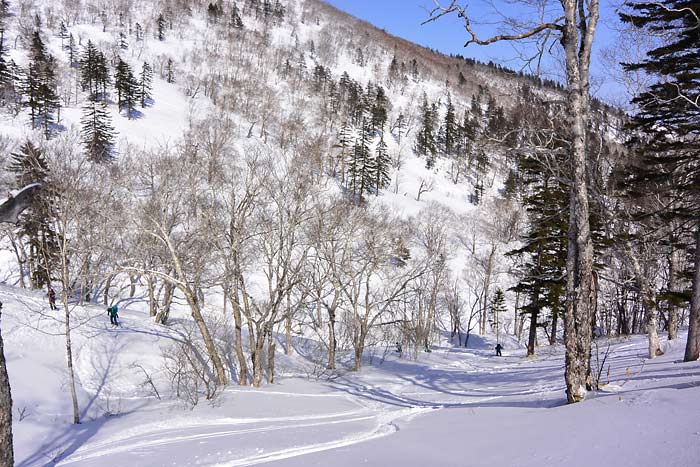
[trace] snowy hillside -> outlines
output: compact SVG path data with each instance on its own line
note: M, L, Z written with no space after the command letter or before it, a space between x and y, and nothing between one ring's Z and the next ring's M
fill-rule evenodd
M680 364L687 317L684 304L665 302L658 312L669 335L655 361L646 359L648 312L625 261L606 249L626 225L597 217L593 232L608 269L602 272L589 395L584 403L566 406L562 315L567 203L561 85L459 57L445 56L393 37L318 0L153 0L101 2L14 0L3 3L0 57L0 196L38 181L44 185L17 225L0 225L0 290L2 334L13 400L15 466L177 465L230 466L275 462L281 465L590 465L695 465L700 458L699 362ZM597 158L591 165L604 196L619 156L618 112L596 101L588 135ZM644 271L660 271L652 285L663 290L685 263L643 259ZM118 310L119 326L111 326L107 309ZM593 202L594 216L608 213Z
M84 322L74 333L84 424L68 425L71 411L63 368L63 344L58 323L46 313L45 297L3 286L3 331L15 405L16 460L18 466L55 465L96 466L126 464L137 466L194 465L251 465L280 459L279 465L358 465L495 465L589 465L591 455L605 465L636 466L659 462L669 466L693 466L700 455L698 444L698 363L679 369L675 362L683 355L681 345L669 348L666 356L646 364L644 338L612 340L603 390L589 403L565 407L561 377L563 359L561 346L552 349L536 360L524 359L524 349L508 349L501 360L493 357L490 343L476 338L471 349L439 346L416 362L399 357L392 349L377 356L363 373L347 373L330 380L307 379L308 362L298 356L284 363L286 374L280 384L260 389L227 389L214 405L200 404L190 411L166 397L167 384L161 370L159 348L165 348L179 335L151 322L137 300L125 302L121 328L111 330L101 307L77 308L74 314ZM148 373L164 399L158 400L151 385L144 382Z

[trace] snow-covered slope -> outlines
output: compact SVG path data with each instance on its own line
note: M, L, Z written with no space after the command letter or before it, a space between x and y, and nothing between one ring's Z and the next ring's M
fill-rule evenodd
M18 466L61 465L82 466L127 465L138 466L234 466L279 461L279 465L430 465L590 465L591 457L603 465L638 466L658 464L682 467L694 465L699 458L698 437L700 363L677 365L683 349L679 346L668 347L666 355L649 364L644 358L646 341L640 337L610 341L609 370L603 373L604 390L588 402L571 406L563 405L562 348L556 346L536 360L526 359L522 349L508 349L502 358L493 357L490 343L473 337L471 349L440 346L416 362L400 358L393 350L375 357L371 365L359 374L349 373L328 381L286 376L281 383L261 389L228 388L213 406L203 402L190 411L168 398L166 380L160 373L160 351L179 335L151 323L138 300L122 303L122 327L112 329L101 307L77 307L73 312L82 324L75 329L76 367L85 420L80 426L69 424L71 411L64 373L64 346L59 326L40 295L1 286L0 293L4 302L3 333L15 405L16 462ZM286 363L289 373L309 371L304 360L298 357ZM165 400L158 400L150 384L143 385L147 372Z

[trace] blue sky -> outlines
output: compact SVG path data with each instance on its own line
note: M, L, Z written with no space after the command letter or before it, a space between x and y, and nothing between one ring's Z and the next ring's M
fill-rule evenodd
M468 48L463 47L467 37L463 25L455 15L443 18L437 22L424 25L420 25L428 16L430 7L434 5L433 0L324 0L338 8L367 21L392 34L448 54L460 54L486 62L493 61L519 71L523 65L518 50L510 43L498 43L485 47L472 44ZM596 49L593 59L592 73L596 83L600 83L600 88L594 91L598 96L607 100L618 101L620 92L618 85L609 77L606 71L607 65L603 63L601 53L606 47L611 47L615 39L614 25L617 19L612 0L601 0L601 18L596 35ZM496 22L500 19L491 6L484 2L470 1L468 11L481 22L473 28L485 37L490 33L497 32ZM498 0L496 4L509 16L518 16L518 12L513 10L518 5ZM551 74L557 68L550 63L549 70ZM547 77L557 78L553 73Z

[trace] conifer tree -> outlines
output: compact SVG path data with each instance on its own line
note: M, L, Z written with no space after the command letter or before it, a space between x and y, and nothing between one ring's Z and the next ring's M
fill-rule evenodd
M125 109L127 116L130 120L138 98L137 97L139 90L139 85L134 76L130 66L120 58L117 65L115 75L115 87L117 91L118 98L117 103L120 111Z
M119 38L118 43L119 47L123 50L128 50L129 46L126 34L124 31L120 31L119 34Z
M89 99L83 107L83 115L81 119L81 137L88 159L94 162L99 163L108 162L112 157L114 145L114 130L111 123L111 118L107 109L105 102L94 99Z
M25 97L24 103L30 110L30 120L33 128L37 128L37 123L41 122L46 136L50 136L50 129L55 120L55 114L61 108L56 90L55 70L56 66L55 59L48 53L38 31L35 31L32 36L30 51L31 59L29 63L26 75L22 85L22 91Z
M173 63L171 58L168 58L168 60L166 64L166 82L171 84L175 82L175 76L173 68Z
M157 32L157 36L158 40L163 41L165 40L165 34L166 22L163 16L163 14L159 14L156 25Z
M149 63L144 61L143 63L139 81L139 96L140 103L142 107L146 107L146 104L152 100L152 94L151 96L152 86L152 82L153 72L151 67Z
M371 109L372 119L371 121L373 132L383 128L387 120L388 110L388 100L385 91L381 86L377 86L375 97Z
M500 331L500 326L502 318L506 312L505 297L504 292L499 287L495 292L490 307L492 328L498 335Z
M62 20L60 25L59 32L59 36L61 39L61 44L63 50L65 47L65 42L68 38L69 37L68 30L65 24Z
M17 152L11 155L8 171L15 175L15 188L22 188L32 183L42 183L42 189L33 197L30 207L20 215L18 226L18 235L24 238L28 248L28 269L33 287L41 288L51 283L52 271L58 266L58 237L53 226L53 204L52 199L54 195L50 182L48 165L42 151L28 140Z
M239 30L244 28L244 24L241 18L239 10L235 2L232 6L231 19L231 26L235 29L239 29Z
M648 52L646 60L639 63L625 65L626 70L640 70L656 78L656 82L633 100L639 110L632 122L632 128L643 135L635 141L642 155L641 166L628 182L638 192L660 193L675 200L673 208L657 214L662 220L678 219L694 227L694 264L692 270L692 284L689 328L684 361L694 361L700 358L700 63L700 5L697 1L683 0L672 0L662 3L642 2L630 5L621 16L622 20L654 33L661 33L670 40Z
M139 22L136 22L135 27L135 31L136 41L141 41L143 38L143 29Z
M70 67L75 67L77 62L77 51L74 37L72 33L69 34L68 43L66 49L68 53L69 63Z
M102 81L101 76L100 57L101 53L89 39L87 45L80 59L80 66L81 76L80 81L83 91L87 91L91 99L97 99L100 92Z
M389 156L386 141L385 143L383 132L382 133L376 148L374 164L374 185L377 196L380 190L386 188L390 182L389 169L391 161Z
M446 112L443 127L444 134L443 138L444 142L444 153L449 156L455 154L458 144L458 125L456 119L455 109L450 95L448 95Z
M421 108L421 124L418 132L416 136L415 150L418 155L427 157L426 167L432 168L435 162L437 151L435 137L436 115L436 110L434 104L432 106L428 101L427 96L424 92L423 101Z

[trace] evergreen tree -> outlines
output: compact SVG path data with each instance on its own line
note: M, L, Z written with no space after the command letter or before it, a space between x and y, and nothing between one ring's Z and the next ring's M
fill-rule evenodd
M65 49L65 41L68 39L69 35L68 30L64 22L62 20L60 25L59 32L59 36L61 40L62 49Z
M103 80L101 76L102 71L101 66L101 52L95 47L93 43L89 40L85 49L80 59L80 66L81 76L80 81L83 91L87 91L90 99L97 99L100 92Z
M450 95L448 95L446 112L443 127L444 137L443 135L444 153L449 156L455 154L458 144L458 125L456 119L455 109Z
M34 31L32 38L30 49L31 60L28 66L26 76L22 84L22 91L25 97L24 103L30 110L30 120L33 128L37 127L40 121L46 136L50 137L50 129L55 120L56 114L60 108L58 96L56 92L56 81L55 74L56 64L55 60L46 50L38 31Z
M139 86L139 96L140 103L142 107L146 107L147 102L152 100L151 90L152 92L152 82L153 72L151 67L149 63L144 61L142 67L140 75Z
M142 41L143 37L143 29L139 22L136 22L135 27L135 31L136 41Z
M171 84L175 82L175 76L173 68L173 63L171 58L168 58L168 60L166 64L166 82Z
M424 93L421 109L421 123L420 128L416 136L415 150L418 155L427 157L426 167L432 168L435 162L437 151L435 137L436 115L435 105L428 102L427 95Z
M159 14L157 21L156 27L157 29L157 39L161 41L165 41L165 34L166 22L162 14Z
M377 86L374 102L371 109L371 118L372 116L371 124L374 132L383 128L387 120L388 110L388 100L384 90L381 86Z
M528 343L528 355L535 355L536 329L543 326L540 320L544 309L550 310L552 318L552 330L550 335L556 335L558 317L563 313L565 288L566 253L568 229L568 217L566 213L568 206L568 188L561 180L557 179L542 160L536 157L522 157L519 162L519 170L525 186L525 193L522 201L527 211L529 220L527 232L522 239L524 246L507 254L523 257L520 269L521 279L515 290L526 295L529 300L520 312L530 316L530 333Z
M83 115L81 119L81 124L82 128L81 133L82 140L87 156L91 161L99 163L108 162L112 157L114 145L114 129L111 123L111 118L107 109L105 102L93 99L89 99L83 108Z
M139 85L134 76L130 66L120 58L119 59L115 74L115 89L116 87L118 97L117 104L120 111L124 109L126 110L127 117L130 119L138 99Z
M129 46L127 38L126 33L120 30L119 34L119 38L118 43L119 47L123 50L127 50Z
M633 100L639 110L630 126L642 135L634 141L643 157L635 173L625 182L637 192L659 193L675 201L672 208L656 214L666 221L677 219L690 224L695 230L690 319L685 361L695 361L700 357L700 97L700 2L687 0L670 0L662 3L642 2L630 5L620 17L623 21L671 39L660 46L648 52L646 60L639 63L624 65L627 70L640 70L657 79L648 89Z
M52 200L54 195L50 182L48 165L42 151L28 141L17 152L11 155L8 171L15 175L15 188L20 189L32 183L42 183L42 188L32 199L30 207L20 215L17 234L24 239L24 243L28 246L27 261L27 271L30 275L33 287L38 288L50 285L52 274L58 264L58 237L53 226L53 204Z
M391 160L388 153L388 149L382 133L375 152L375 158L373 166L374 172L374 185L377 196L380 190L386 188L389 184L391 180L389 174Z
M239 10L235 2L232 6L231 19L231 26L235 29L239 29L239 30L244 28L244 24L241 18Z
M77 64L77 50L74 37L71 32L68 39L68 44L66 47L68 53L69 63L70 66L73 67Z
M491 316L492 330L498 334L500 330L500 326L502 318L505 314L507 310L505 303L505 297L504 292L499 287L495 292L491 302L490 310Z

